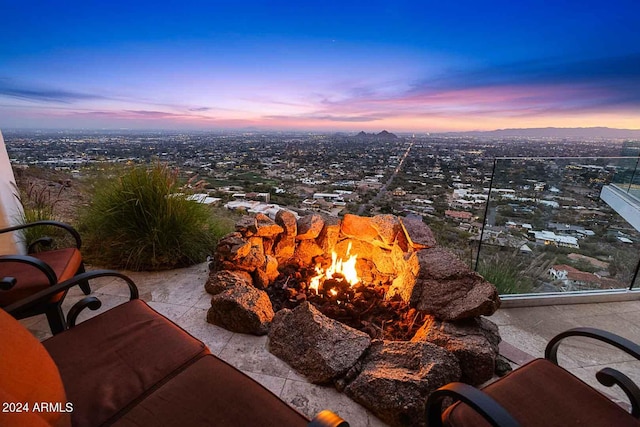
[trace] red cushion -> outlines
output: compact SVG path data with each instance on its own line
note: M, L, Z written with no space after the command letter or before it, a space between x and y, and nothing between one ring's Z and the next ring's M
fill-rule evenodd
M58 367L69 401L74 402L74 411L71 416L74 426L88 426L99 425L118 415L120 411L126 411L128 406L163 383L178 369L183 368L209 352L205 345L139 300L133 300L109 310L43 342Z
M160 426L168 427L199 426L234 427L286 427L305 426L310 421L261 385L235 368L214 356L208 356L200 359L150 395L114 424L119 427Z
M45 274L35 267L19 262L2 262L0 265L0 277L13 277L17 279L16 285L10 291L0 291L0 306L6 306L12 303L25 298L50 286L50 284ZM52 250L29 255L41 260L50 266L56 274L59 282L72 278L77 272L82 262L81 252L75 248L66 248L64 249ZM63 296L65 292L61 292L52 298L52 302L60 300Z
M544 359L536 359L486 387L483 390L499 403L524 427L569 427L573 426L640 427L640 422L612 401L567 371ZM445 425L459 427L484 427L489 425L485 420L466 404L459 403L445 411Z

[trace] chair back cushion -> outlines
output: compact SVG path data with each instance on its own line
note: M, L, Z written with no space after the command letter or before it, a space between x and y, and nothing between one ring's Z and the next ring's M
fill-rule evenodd
M3 406L0 410L0 426L25 426L30 425L71 426L69 412L72 408L72 402L67 402L63 385L58 369L49 354L41 343L25 328L5 311L0 309L0 402Z
M611 400L569 372L546 359L535 359L482 389L494 399L524 427L567 427L578 426L601 427L640 427L640 422ZM490 427L488 423L474 410L466 404L460 402L446 409L444 415L447 427Z

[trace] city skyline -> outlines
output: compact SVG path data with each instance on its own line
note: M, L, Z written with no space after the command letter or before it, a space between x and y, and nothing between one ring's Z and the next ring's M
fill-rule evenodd
M102 5L74 2L34 5L5 1L3 30L0 34L0 128L54 128L263 129L426 132L481 130L504 128L601 126L640 129L640 34L633 23L640 7L633 1L617 0L609 3L564 1L544 7L535 2L492 2L488 4L466 1L447 4L420 2L314 2L302 3L248 1L236 4L224 2L183 2L177 5L166 2L112 2Z

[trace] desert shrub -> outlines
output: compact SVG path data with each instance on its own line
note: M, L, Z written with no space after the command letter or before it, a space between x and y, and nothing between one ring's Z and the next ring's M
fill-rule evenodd
M226 220L214 216L208 206L188 200L178 186L176 172L161 164L151 167L137 166L126 169L122 175L97 184L93 198L86 211L81 215L80 228L86 243L84 252L88 262L110 267L137 270L155 270L181 267L204 261L211 252L219 238L231 230Z
M23 209L22 215L18 220L20 224L25 224L45 220L58 220L55 211L55 206L59 201L64 187L60 186L57 190L53 191L51 187L44 185L39 185L32 182L27 182L24 188L15 187L15 194L22 205ZM38 226L26 228L20 231L23 240L26 246L43 237L49 237L53 238L53 246L48 248L65 247L74 243L73 238L65 231L57 227L49 226ZM37 244L35 250L41 249Z
M549 268L556 260L545 260L544 254L532 259L521 258L515 250L512 254L502 253L498 253L481 259L477 270L484 278L495 286L501 295L510 294L528 293L534 290L536 279L545 277Z

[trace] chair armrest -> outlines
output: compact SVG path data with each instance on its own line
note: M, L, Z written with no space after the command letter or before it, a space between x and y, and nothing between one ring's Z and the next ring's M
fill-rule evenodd
M442 405L444 398L449 397L462 401L484 417L486 421L494 427L519 427L520 424L496 401L488 395L480 390L466 384L457 382L453 382L442 387L432 393L428 398L425 410L428 427L442 427Z
M35 252L35 250L36 246L40 245L47 248L51 247L53 243L53 239L50 237L46 236L37 239L29 244L28 248L27 249L27 253L31 253Z
M41 221L36 221L31 223L23 224L18 225L2 229L0 229L0 234L37 226L52 226L61 228L69 232L74 239L76 244L76 248L80 250L82 242L80 235L71 225L57 221L47 220L43 220Z
M545 358L553 363L558 364L557 357L557 351L562 340L568 337L577 336L592 338L613 346L625 352L640 361L640 346L625 338L610 332L594 328L580 327L582 328L573 328L559 334L550 340L545 349ZM625 393L630 401L632 409L631 413L635 418L640 418L640 390L636 384L628 377L615 369L605 368L596 374L597 380L602 384L608 387L618 385Z
M346 421L336 414L328 410L324 410L319 413L312 419L308 425L308 427L349 427L349 425Z
M607 387L611 387L614 385L618 385L623 391L630 401L632 406L631 415L636 418L640 418L640 388L627 376L621 372L612 368L606 367L596 373L596 379L603 385Z
M575 336L579 336L591 338L604 342L613 346L640 360L640 345L636 344L629 340L613 333L593 328L582 327L578 328L573 328L559 334L550 340L545 349L545 358L556 364L557 364L557 352L561 341L568 337Z
M27 255L2 255L0 258L0 263L7 262L16 262L26 264L34 267L38 269L46 276L48 281L51 286L55 285L58 281L57 275L51 267L40 259Z
M101 277L116 277L125 281L128 286L130 293L130 300L139 298L138 290L134 282L127 276L116 271L108 270L94 270L77 275L70 279L50 287L46 289L5 307L4 310L15 317L21 313L28 310L33 307L46 302L54 295L61 291L65 291L72 287L80 284L89 280Z

